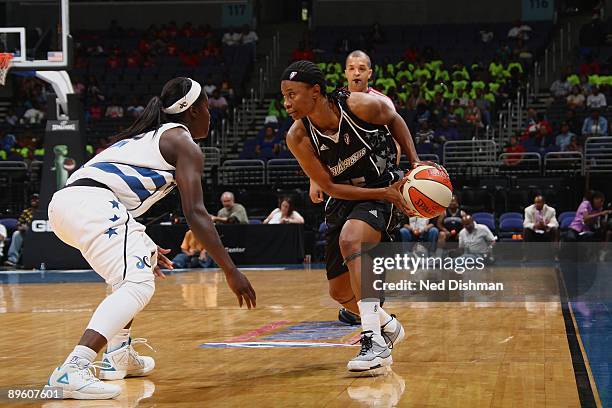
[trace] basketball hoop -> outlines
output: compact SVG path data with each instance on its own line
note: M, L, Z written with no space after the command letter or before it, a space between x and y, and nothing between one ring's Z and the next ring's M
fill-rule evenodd
M14 56L10 53L0 53L0 85L5 85L7 75L10 68L13 57Z

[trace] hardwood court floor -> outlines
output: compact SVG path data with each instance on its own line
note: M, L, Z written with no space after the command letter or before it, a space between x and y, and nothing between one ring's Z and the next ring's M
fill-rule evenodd
M147 338L157 352L142 348L141 352L155 357L157 366L152 375L144 379L132 378L121 382L126 391L119 399L105 402L59 401L31 403L27 406L62 407L124 407L128 406L183 407L200 406L223 407L341 407L381 406L450 407L580 407L560 304L555 303L473 304L432 303L428 304L388 303L385 309L398 315L406 329L407 339L393 351L393 372L381 377L351 377L344 366L359 349L352 347L306 348L199 348L204 342L256 341L295 325L303 327L302 334L317 336L316 330L309 334L307 322L335 321L338 308L328 297L325 275L321 270L246 271L257 292L259 307L255 310L240 309L219 272L193 272L170 275L166 281L159 281L154 299L135 321L133 336ZM93 310L105 294L105 286L98 283L0 285L0 389L43 385L52 369L63 360L80 336ZM333 329L342 337L323 340L332 343L346 342L359 331Z

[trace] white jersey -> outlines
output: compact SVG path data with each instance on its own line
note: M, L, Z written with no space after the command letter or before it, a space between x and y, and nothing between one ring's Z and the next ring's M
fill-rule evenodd
M163 125L156 131L152 131L126 139L117 142L94 157L71 175L67 182L67 185L80 179L89 178L108 186L133 217L143 215L153 204L161 199L175 187L175 167L166 162L159 149L159 141L162 134L167 130L177 127L182 127L188 131L185 125L177 123L168 123Z

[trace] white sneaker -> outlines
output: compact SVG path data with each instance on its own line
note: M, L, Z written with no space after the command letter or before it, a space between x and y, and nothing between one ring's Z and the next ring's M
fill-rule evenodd
M95 376L94 368L101 368L105 367L104 363L97 362L91 363L85 359L77 359L75 356L71 362L63 365L54 370L49 379L46 387L61 388L64 399L83 399L87 400L110 399L118 396L121 392L121 387L111 384L104 383Z
M347 367L350 372L363 372L372 370L391 365L393 361L392 359L391 352L382 336L371 331L363 331L360 339L361 347L360 351L357 356L348 362Z
M148 375L155 368L155 362L153 358L148 356L141 356L134 350L133 345L138 344L143 344L153 350L151 346L147 344L147 340L142 338L131 339L127 344L120 348L109 353L105 352L103 355L103 362L108 363L108 367L100 369L99 378L103 380L120 380L126 377L135 377Z

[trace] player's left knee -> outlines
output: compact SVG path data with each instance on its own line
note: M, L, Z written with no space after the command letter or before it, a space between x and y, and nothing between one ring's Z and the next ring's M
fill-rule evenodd
M339 245L342 253L345 257L356 252L361 252L361 241L357 238L343 231L339 238Z
M123 288L138 302L139 311L143 309L150 301L155 291L155 285L154 281L146 281L142 282L124 282Z

